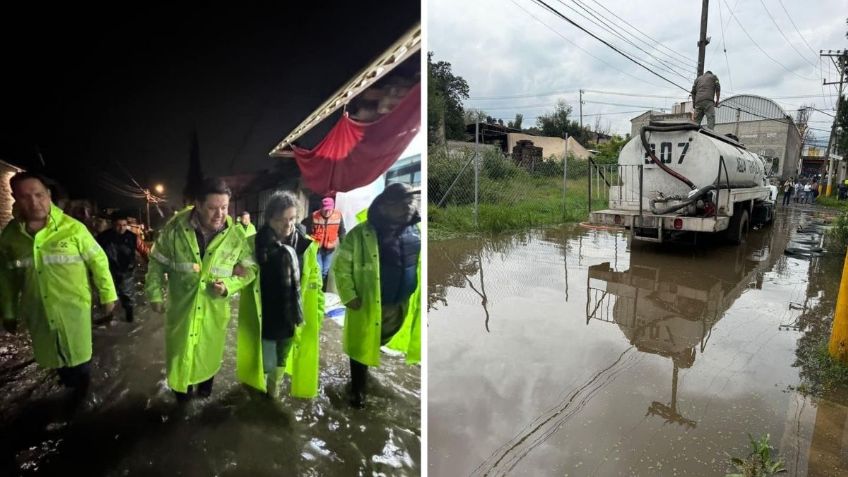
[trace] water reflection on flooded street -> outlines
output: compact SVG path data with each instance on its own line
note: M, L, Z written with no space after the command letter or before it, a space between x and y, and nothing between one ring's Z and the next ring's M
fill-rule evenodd
M705 243L665 245L628 244L624 233L570 227L485 239L440 241L429 245L429 475L722 475L731 470L728 455L743 457L748 454L748 435L771 434L771 442L785 459L788 475L841 475L848 471L845 399L816 400L797 393L802 368L794 367L800 340L812 330L820 331L827 306L832 311L843 256L821 251L822 235L812 211L792 210L766 230L752 231L745 246L736 247Z

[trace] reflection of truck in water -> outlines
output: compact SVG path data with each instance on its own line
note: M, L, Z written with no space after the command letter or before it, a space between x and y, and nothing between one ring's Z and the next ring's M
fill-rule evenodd
M632 139L621 149L617 165L591 165L589 177L589 197L609 199L609 209L591 211L590 222L594 224L623 226L630 230L630 239L663 242L668 236L683 232L722 233L732 243L742 243L751 227L770 223L773 218L777 189L768 183L765 173L765 160L734 139L719 135L690 122L676 123L652 122L642 128L639 136Z
M617 272L609 262L589 266L587 290L587 324L600 321L616 324L630 343L642 352L670 358L673 364L671 400L669 404L653 402L647 413L661 416L666 420L694 428L695 423L677 412L677 375L680 368L689 368L694 364L697 354L705 352L713 327L747 288L761 288L764 273L770 269L781 255L775 253L763 243L768 237L762 233L755 233L747 243L740 247L712 249L708 254L689 257L638 248L631 252L629 269Z

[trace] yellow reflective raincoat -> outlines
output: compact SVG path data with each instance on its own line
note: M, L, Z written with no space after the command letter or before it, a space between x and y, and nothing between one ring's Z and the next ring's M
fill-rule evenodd
M313 241L303 254L303 268L301 276L301 300L303 308L303 323L296 329L294 343L286 360L286 373L291 375L291 395L300 398L314 398L318 391L319 365L319 336L324 316L324 296L322 290L322 277L317 255L320 245ZM241 382L264 392L266 391L266 382L263 367L261 344L261 303L260 280L257 273L257 279L242 291L240 298L238 330L237 375Z
M71 367L90 361L92 354L91 316L92 297L89 279L89 271L102 303L114 302L117 298L105 253L83 224L65 214L56 206L51 204L47 225L33 236L28 233L23 222L16 219L9 223L0 236L0 314L4 320L15 320L23 322L30 332L35 360L41 366L47 368Z
M360 298L362 305L358 310L346 309L345 314L343 340L344 350L352 359L369 366L380 366L381 327L382 309L380 302L380 266L377 233L366 219L351 230L340 244L333 261L332 270L338 292L342 303L347 303L356 298ZM403 324L400 329L387 344L388 348L406 353L406 362L410 364L420 362L421 290L421 262L419 254L418 271L418 286L410 298Z
M227 216L227 227L211 239L201 260L195 230L190 221L193 208L180 212L164 226L151 251L145 289L151 303L163 303L165 296L163 292L165 274L167 274L168 301L165 320L167 377L169 386L177 392L187 392L187 387L207 380L215 375L221 367L227 330L231 315L230 297L255 279L257 267L242 226L235 226L231 218ZM222 297L212 294L211 287L216 280L221 280L227 288L227 296ZM240 265L246 270L242 276L233 276L235 265Z
M241 225L245 232L245 236L249 238L254 236L258 233L253 223L249 223L246 227L242 225Z

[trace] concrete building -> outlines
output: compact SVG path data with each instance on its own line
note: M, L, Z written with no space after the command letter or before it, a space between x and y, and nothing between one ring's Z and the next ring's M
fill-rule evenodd
M0 161L0 231L12 220L12 209L14 201L11 189L9 182L12 176L17 173L23 170L6 162Z
M675 122L690 121L691 117L690 113L685 111L681 112L664 113L651 110L641 114L631 119L631 137L635 138L639 137L641 127L646 125L651 121L666 121Z

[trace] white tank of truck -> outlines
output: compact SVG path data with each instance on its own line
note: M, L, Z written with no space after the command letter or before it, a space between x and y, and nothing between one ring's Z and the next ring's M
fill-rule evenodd
M690 127L667 131L645 131L646 142L656 157L665 167L687 179L694 185L695 189L700 189L717 182L723 185L728 181L730 188L762 187L765 183L765 167L763 159L758 155L746 150L742 145L729 138L723 138L708 131ZM618 161L620 165L644 165L643 172L642 195L651 199L661 194L666 197L673 196L687 196L693 189L679 178L671 174L653 161L646 152L640 137L635 137L622 148ZM633 193L638 193L638 177L626 176L631 179L625 182L624 186L630 188ZM724 164L719 177L719 171L722 160ZM659 127L665 127L660 123L654 123Z
M729 239L737 243L743 240L749 227L770 223L773 217L773 203L776 189L768 184L766 176L766 161L733 138L722 136L691 122L652 122L640 129L640 135L631 139L621 150L617 166L591 166L589 178L590 194L593 186L608 187L609 209L591 212L589 221L596 224L624 226L631 230L631 238L662 242L672 232L725 232Z

